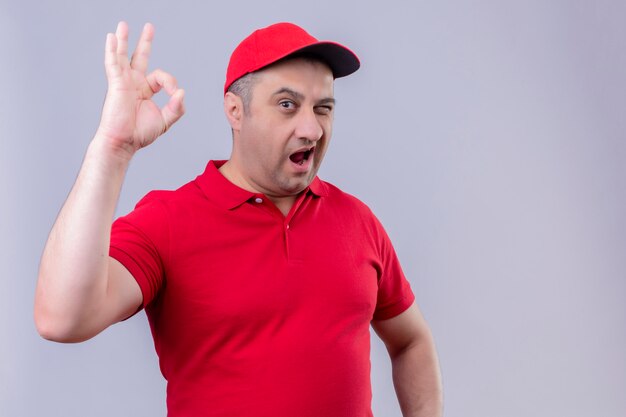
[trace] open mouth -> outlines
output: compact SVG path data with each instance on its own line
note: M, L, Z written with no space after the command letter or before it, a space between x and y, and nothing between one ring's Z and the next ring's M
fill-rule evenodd
M289 159L296 164L300 165L304 165L305 162L309 160L310 157L313 153L315 148L313 147L307 150L301 151L299 151L294 153L289 156Z

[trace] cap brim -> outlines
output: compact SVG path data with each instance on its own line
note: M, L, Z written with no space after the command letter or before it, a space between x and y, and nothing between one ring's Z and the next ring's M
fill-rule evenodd
M332 71L335 78L343 77L351 74L358 70L360 66L360 62L357 56L351 50L340 44L327 41L321 41L314 44L303 47L286 55L283 59L294 55L303 54L312 55L319 58L328 64Z

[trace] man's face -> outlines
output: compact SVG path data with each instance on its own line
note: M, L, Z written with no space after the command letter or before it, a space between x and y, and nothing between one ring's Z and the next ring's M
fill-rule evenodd
M320 166L330 140L334 114L333 77L331 70L323 63L302 59L292 59L272 66L257 72L248 111L242 117L240 129L235 138L235 147L240 159L242 172L248 182L257 190L271 197L282 197L297 194L306 188L314 178Z

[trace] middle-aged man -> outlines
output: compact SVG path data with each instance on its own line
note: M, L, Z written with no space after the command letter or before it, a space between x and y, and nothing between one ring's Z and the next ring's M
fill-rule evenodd
M82 342L145 307L163 374L167 381L167 401L169 417L198 416L371 416L370 351L370 324L385 343L392 361L394 385L404 416L440 416L442 406L440 378L433 341L390 242L380 223L363 203L316 176L330 141L334 112L333 80L356 71L360 64L355 54L341 44L318 41L298 26L282 22L256 31L240 43L232 54L226 75L224 110L234 138L229 161L211 161L202 175L175 191L154 191L145 196L131 213L111 224L125 173L133 155L171 127L184 114L183 93L171 75L159 70L146 74L154 30L148 23L129 62L127 24L119 23L116 33L107 35L105 60L108 88L99 128L88 148L79 176L53 227L42 257L36 295L35 320L42 337L61 342ZM171 98L161 110L150 99L163 88Z

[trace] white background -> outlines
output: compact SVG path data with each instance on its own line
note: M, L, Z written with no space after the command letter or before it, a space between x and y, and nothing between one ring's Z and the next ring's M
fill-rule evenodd
M297 22L319 38L339 41L351 47L362 58L362 70L336 83L337 110L333 142L319 176L366 201L386 226L436 339L444 377L446 416L509 416L623 417L626 413L626 122L626 4L622 1L391 1L371 3L360 1L288 1L186 2L158 1L57 2L0 0L0 416L165 416L165 392L144 313L80 345L58 345L39 338L33 324L32 305L39 258L49 230L75 178L88 143L97 126L106 85L102 64L105 35L123 18L130 23L132 45L145 21L154 23L157 30L150 67L171 71L186 90L187 115L163 138L137 156L130 167L117 214L126 214L149 189L174 189L203 171L207 160L228 157L231 135L222 111L222 85L230 51L253 29L284 20ZM399 417L385 349L375 338L372 350L373 410L378 417Z

